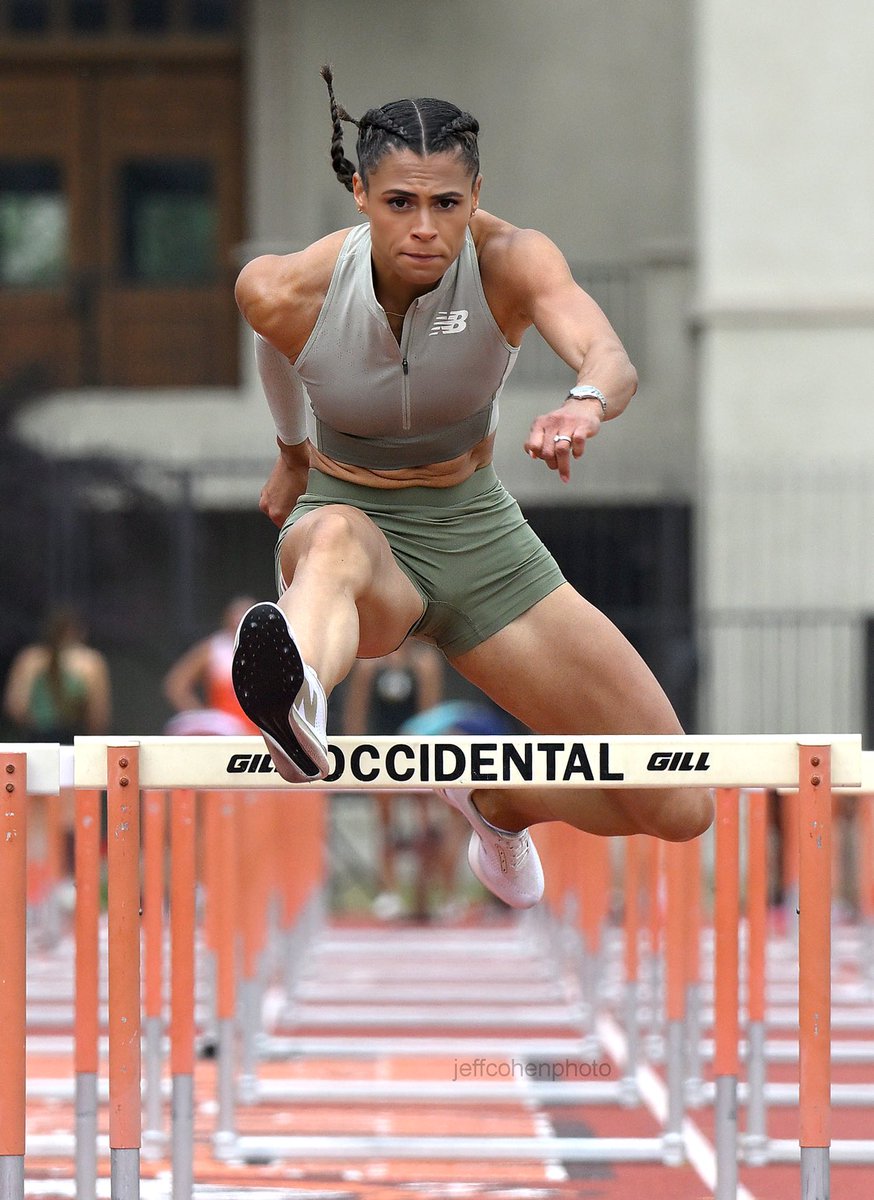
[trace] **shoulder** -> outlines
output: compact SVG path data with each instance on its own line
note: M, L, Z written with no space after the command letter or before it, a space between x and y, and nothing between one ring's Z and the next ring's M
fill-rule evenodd
M551 274L556 272L569 276L569 270L564 256L552 240L537 229L518 227L487 213L479 212L471 224L482 276L486 284L494 279L523 293L545 272Z
M490 307L505 335L511 343L518 345L525 330L532 323L537 297L547 291L574 284L565 257L551 239L538 230L518 227L480 210L471 223L484 291Z
M103 674L108 670L106 660L100 652L88 646L73 646L68 652L67 664L71 670L89 678L93 678Z
M13 660L10 669L10 676L14 675L20 677L31 675L44 668L48 661L48 652L43 646L34 644L21 649Z
M256 332L291 357L296 356L302 332L310 329L325 298L340 250L351 229L346 228L331 233L300 251L285 255L264 255L251 260L241 271L236 281L235 296L242 315Z

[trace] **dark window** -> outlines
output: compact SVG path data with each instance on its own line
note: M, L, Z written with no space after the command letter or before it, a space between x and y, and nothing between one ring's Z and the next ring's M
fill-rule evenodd
M232 29L234 22L234 5L233 0L191 0L191 26L195 31L208 32L226 32Z
M122 272L125 280L145 284L203 284L213 281L216 271L217 209L212 165L206 162L187 160L151 160L126 163L122 170L123 222Z
M0 284L7 286L49 286L59 284L65 276L67 260L68 211L59 164L47 161L8 160L0 162Z
M169 6L166 0L132 0L132 28L139 32L159 32L167 29L169 17Z
M38 33L46 30L49 22L49 9L48 0L11 0L9 8L9 27L13 32L30 33Z
M79 33L87 33L102 32L107 29L109 12L107 0L71 0L70 7L70 21L72 29Z

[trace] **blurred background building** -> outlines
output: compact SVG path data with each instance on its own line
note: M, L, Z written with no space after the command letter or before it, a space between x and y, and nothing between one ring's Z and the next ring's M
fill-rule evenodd
M868 732L874 721L874 470L874 411L869 395L874 355L874 149L872 145L874 9L863 0L841 0L826 9L810 0L673 0L570 0L415 4L386 0L4 0L0 5L0 506L0 671L34 634L50 604L75 603L112 667L117 731L156 732L167 717L160 679L179 651L214 628L231 594L272 595L272 527L257 511L258 490L273 460L273 432L231 293L238 268L255 253L292 250L355 219L354 205L329 168L329 113L319 65L333 62L339 99L353 114L400 95L443 95L480 117L485 208L551 235L620 332L641 374L639 398L592 443L568 488L520 450L532 416L559 401L571 374L531 332L504 394L496 466L575 584L621 626L649 659L689 727L704 732Z

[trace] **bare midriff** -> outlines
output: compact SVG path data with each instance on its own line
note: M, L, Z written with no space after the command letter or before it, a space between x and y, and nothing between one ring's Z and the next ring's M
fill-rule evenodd
M388 470L372 469L341 463L323 454L313 446L310 451L310 466L336 478L362 486L385 489L396 489L414 487L425 487L448 488L464 482L473 475L475 471L487 465L493 458L494 432L463 454L442 462L422 466Z

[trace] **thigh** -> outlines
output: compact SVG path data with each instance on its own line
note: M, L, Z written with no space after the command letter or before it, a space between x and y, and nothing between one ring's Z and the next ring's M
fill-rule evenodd
M665 693L642 658L610 620L568 585L564 584L473 650L452 659L452 665L464 676L535 732L573 734L679 734L683 730Z

